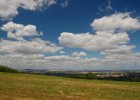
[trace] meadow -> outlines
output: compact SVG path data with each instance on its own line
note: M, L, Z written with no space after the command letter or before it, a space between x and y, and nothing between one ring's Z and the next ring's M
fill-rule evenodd
M60 77L51 76L39 75L28 74L18 73L4 73L0 72L0 100L140 100L140 82L129 82L117 81L97 80L75 79Z

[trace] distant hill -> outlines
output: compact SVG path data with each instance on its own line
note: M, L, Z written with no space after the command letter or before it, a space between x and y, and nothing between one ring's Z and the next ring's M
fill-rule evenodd
M4 66L1 66L0 64L0 72L6 72L17 73L18 71L14 69Z

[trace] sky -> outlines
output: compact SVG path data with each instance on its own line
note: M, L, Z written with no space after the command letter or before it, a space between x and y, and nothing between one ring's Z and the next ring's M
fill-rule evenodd
M13 68L20 69L37 69L60 70L140 70L140 38L140 6L139 8L140 0L75 0L0 0L0 65L8 66Z

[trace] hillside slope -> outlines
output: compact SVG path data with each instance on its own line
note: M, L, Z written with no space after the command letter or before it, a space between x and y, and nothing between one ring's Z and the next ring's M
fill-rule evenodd
M0 64L0 72L8 72L15 73L19 71L16 70L5 66L1 66Z
M77 79L65 78L49 76L35 75L28 74L14 73L0 73L0 96L1 100L140 100L140 94L139 96L140 90L140 82L122 82L112 81L94 80L89 80Z

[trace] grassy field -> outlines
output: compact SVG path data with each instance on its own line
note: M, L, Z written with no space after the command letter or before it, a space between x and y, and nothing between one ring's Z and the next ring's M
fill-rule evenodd
M76 79L57 77L46 76L40 75L23 74L15 73L17 74L9 73L0 73L0 100L140 100L140 82L120 82L116 81L90 80Z

